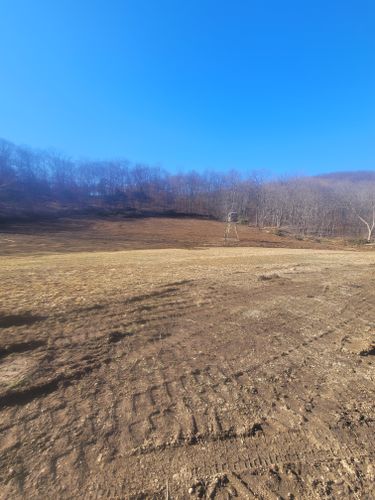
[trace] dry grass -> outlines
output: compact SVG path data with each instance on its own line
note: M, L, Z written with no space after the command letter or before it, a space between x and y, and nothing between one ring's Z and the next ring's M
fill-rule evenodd
M289 493L298 498L321 498L325 496L371 498L373 494L375 436L373 355L375 254L359 252L279 248L178 248L132 250L118 251L56 252L55 241L51 252L29 251L0 258L0 449L2 456L0 467L1 497L9 498L189 498L200 495L204 498L287 498ZM93 234L83 243L93 245ZM68 238L59 248L69 247Z

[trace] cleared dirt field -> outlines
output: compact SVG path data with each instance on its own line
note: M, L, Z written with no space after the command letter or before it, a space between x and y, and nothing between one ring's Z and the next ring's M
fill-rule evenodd
M0 255L40 254L62 252L132 250L136 249L218 247L224 246L224 230L225 226L223 222L184 218L157 218L125 219L121 217L112 217L97 219L69 218L53 220L46 220L33 223L19 222L0 224ZM344 248L344 242L339 240L334 241L324 240L318 241L314 238L298 239L292 236L278 236L269 230L262 230L244 225L238 225L239 243L232 239L229 244L243 247L320 248Z
M170 498L267 498L349 498L372 499L375 494L375 341L375 252L276 248L176 248L94 252L95 234L83 253L67 235L52 237L48 247L48 234L1 234L2 239L18 240L18 247L4 247L0 263L0 498ZM119 250L121 243L114 240L107 248ZM166 235L165 246L174 246ZM190 242L201 239L192 233Z

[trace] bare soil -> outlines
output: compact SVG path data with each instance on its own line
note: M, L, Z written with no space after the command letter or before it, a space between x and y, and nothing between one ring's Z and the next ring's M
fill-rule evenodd
M110 498L208 498L215 499L242 498L349 498L372 499L375 495L375 334L375 253L309 248L279 248L219 247L221 228L215 222L166 220L152 234L155 219L128 223L122 222L70 222L83 225L77 229L43 230L39 227L11 230L1 235L0 286L0 498L26 498ZM288 239L240 227L241 245L246 234L260 245L283 245ZM5 238L17 242L6 247ZM295 240L296 245L316 243Z
M216 221L187 218L164 218L160 217L138 218L107 217L97 219L69 218L49 219L31 223L24 222L4 223L0 225L0 255L40 254L61 252L130 250L152 248L181 248L220 247L224 245L224 233L225 223ZM239 242L237 242L232 231L227 245L245 247L310 248L348 248L347 243L339 239L333 240L301 237L286 233L279 237L274 229L261 229L238 224Z

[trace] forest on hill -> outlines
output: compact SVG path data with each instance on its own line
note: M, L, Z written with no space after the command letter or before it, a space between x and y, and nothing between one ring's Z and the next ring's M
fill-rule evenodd
M84 160L74 160L59 154L16 145L0 138L0 218L48 213L52 214L89 209L105 210L120 213L167 213L197 215L223 219L230 210L237 211L241 222L262 227L287 228L299 233L321 236L362 238L370 242L375 233L375 171L340 172L312 177L286 178L270 180L257 171L244 175L233 170L227 173L211 171L200 173L193 171L186 173L172 174L161 168L142 164L134 164L122 159L100 161Z

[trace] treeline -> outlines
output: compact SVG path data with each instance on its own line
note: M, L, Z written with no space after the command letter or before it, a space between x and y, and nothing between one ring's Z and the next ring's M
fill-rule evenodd
M242 222L261 227L271 226L279 229L288 228L298 233L324 236L365 237L369 240L373 236L375 224L375 172L363 172L315 177L292 178L270 181L255 171L246 176L234 171L225 174L216 172L171 174L161 168L140 164L132 164L126 160L96 161L75 161L58 154L17 146L5 140L0 140L0 212L8 214L22 210L38 212L43 209L99 207L111 210L169 212L209 216L221 219L231 210L236 210Z

